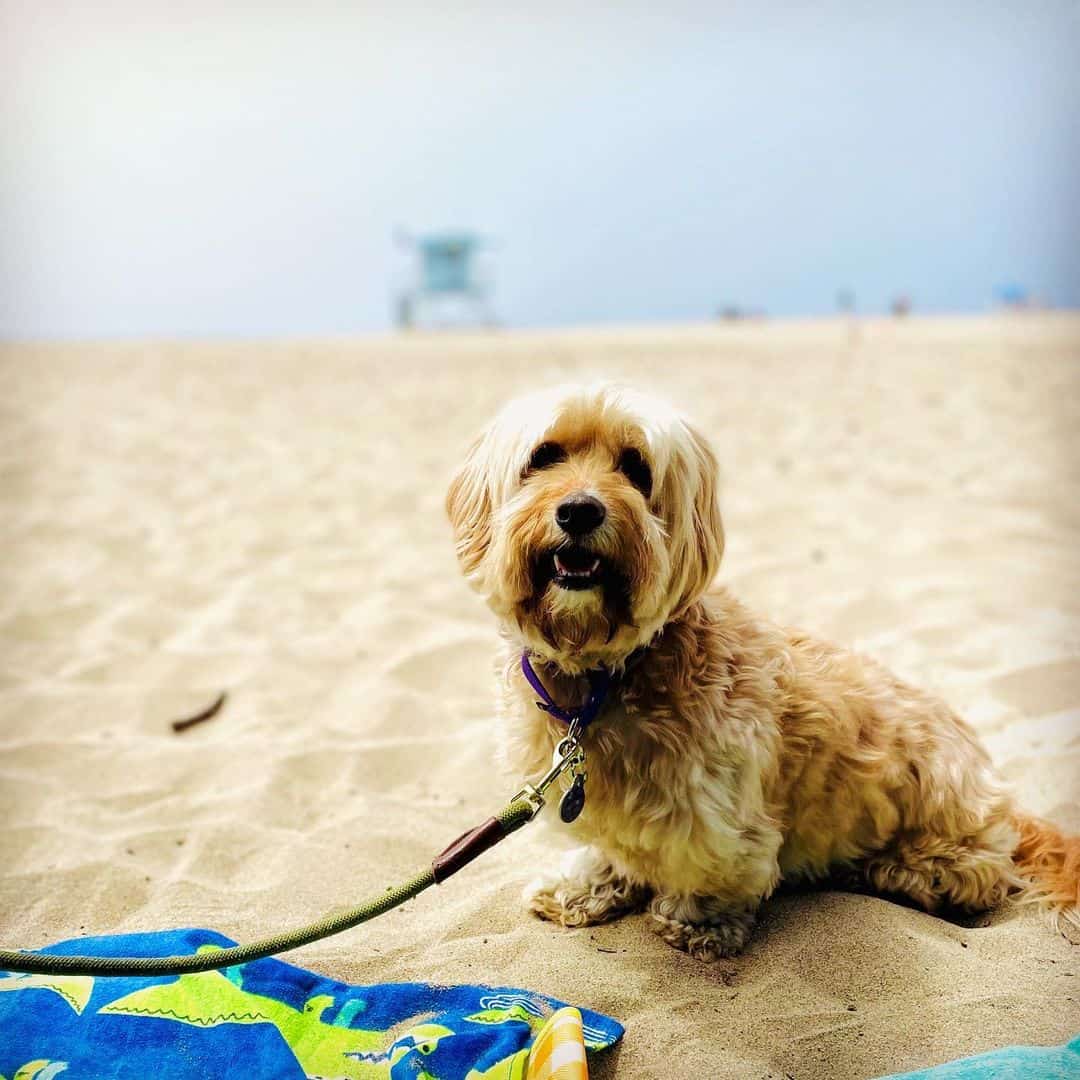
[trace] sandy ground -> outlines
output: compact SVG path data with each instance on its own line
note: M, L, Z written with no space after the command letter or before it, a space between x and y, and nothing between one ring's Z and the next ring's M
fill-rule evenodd
M409 874L456 833L498 807L518 778L493 776L490 732L492 621L458 576L442 507L445 482L468 437L507 395L551 380L605 374L657 389L690 409L714 438L724 466L728 552L721 578L762 611L873 653L905 676L939 690L974 722L1027 806L1080 830L1080 318L1036 317L865 323L854 336L842 322L542 335L504 335L256 346L171 344L5 348L0 367L0 942L27 947L78 934L202 924L245 940L343 906ZM713 969L670 950L636 916L598 929L564 932L525 914L518 890L537 863L554 858L553 838L528 830L452 881L370 926L290 955L293 960L347 980L479 981L526 986L611 1013L628 1026L624 1046L593 1070L599 1077L870 1077L1019 1041L1050 1044L1080 1030L1080 953L1029 914L1008 909L961 927L878 899L828 892L774 898L746 955ZM231 697L219 717L180 736L168 724L225 688Z

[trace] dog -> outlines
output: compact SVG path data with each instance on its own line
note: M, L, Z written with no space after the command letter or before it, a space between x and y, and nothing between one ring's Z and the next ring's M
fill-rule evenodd
M580 737L587 756L584 808L569 827L582 846L566 854L558 874L532 883L525 894L532 911L565 927L581 927L644 908L655 930L672 945L708 962L738 953L749 939L759 906L783 881L819 881L838 874L875 891L905 897L927 910L995 908L1011 895L1041 905L1059 928L1080 927L1080 838L1069 838L1017 807L970 726L942 701L902 681L871 659L760 619L723 588L712 589L724 548L715 456L705 438L671 406L630 388L598 384L543 390L509 403L472 444L450 484L446 503L462 571L497 616L502 640L500 712L502 758L519 776L545 773L567 726L549 709L537 708L537 693L523 671L522 654L551 703L572 710L586 698L599 672L609 688L602 710Z

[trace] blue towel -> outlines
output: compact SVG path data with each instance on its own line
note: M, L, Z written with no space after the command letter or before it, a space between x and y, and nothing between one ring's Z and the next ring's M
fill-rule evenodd
M474 986L442 987L417 983L350 986L271 958L218 971L177 977L109 978L0 974L0 1079L17 1080L108 1080L190 1080L303 1078L411 1078L423 1075L445 1080L513 1077L537 1031L562 1002L526 990ZM44 951L63 954L159 956L225 947L235 943L212 931L191 929L65 941ZM612 1046L624 1033L619 1022L582 1008L585 1043L590 1052Z
M1049 1047L1013 1046L914 1072L895 1075L882 1080L1080 1080L1080 1035L1065 1045Z

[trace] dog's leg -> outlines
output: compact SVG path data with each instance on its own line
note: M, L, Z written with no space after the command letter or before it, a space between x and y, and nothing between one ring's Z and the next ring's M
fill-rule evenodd
M756 919L757 902L741 905L711 897L692 895L658 894L649 904L649 915L654 931L668 943L700 960L713 961L738 954L748 941Z
M645 888L633 884L617 872L608 859L594 847L582 847L566 853L561 862L558 874L534 879L525 888L523 897L531 910L541 917L566 927L579 927L607 921L643 906L649 894Z
M1021 884L1014 870L1012 852L1015 846L1015 832L1007 821L1001 820L983 829L977 837L954 839L925 832L900 836L889 848L867 860L865 867L866 879L879 891L905 894L929 912L945 904L973 911L989 910L1001 904L1011 889Z

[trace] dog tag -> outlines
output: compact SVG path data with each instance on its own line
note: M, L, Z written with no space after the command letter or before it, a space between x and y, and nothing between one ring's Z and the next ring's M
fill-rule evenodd
M563 822L569 824L576 820L582 812L585 801L585 777L579 772L574 778L570 787L565 793L560 801L559 808L560 817Z

